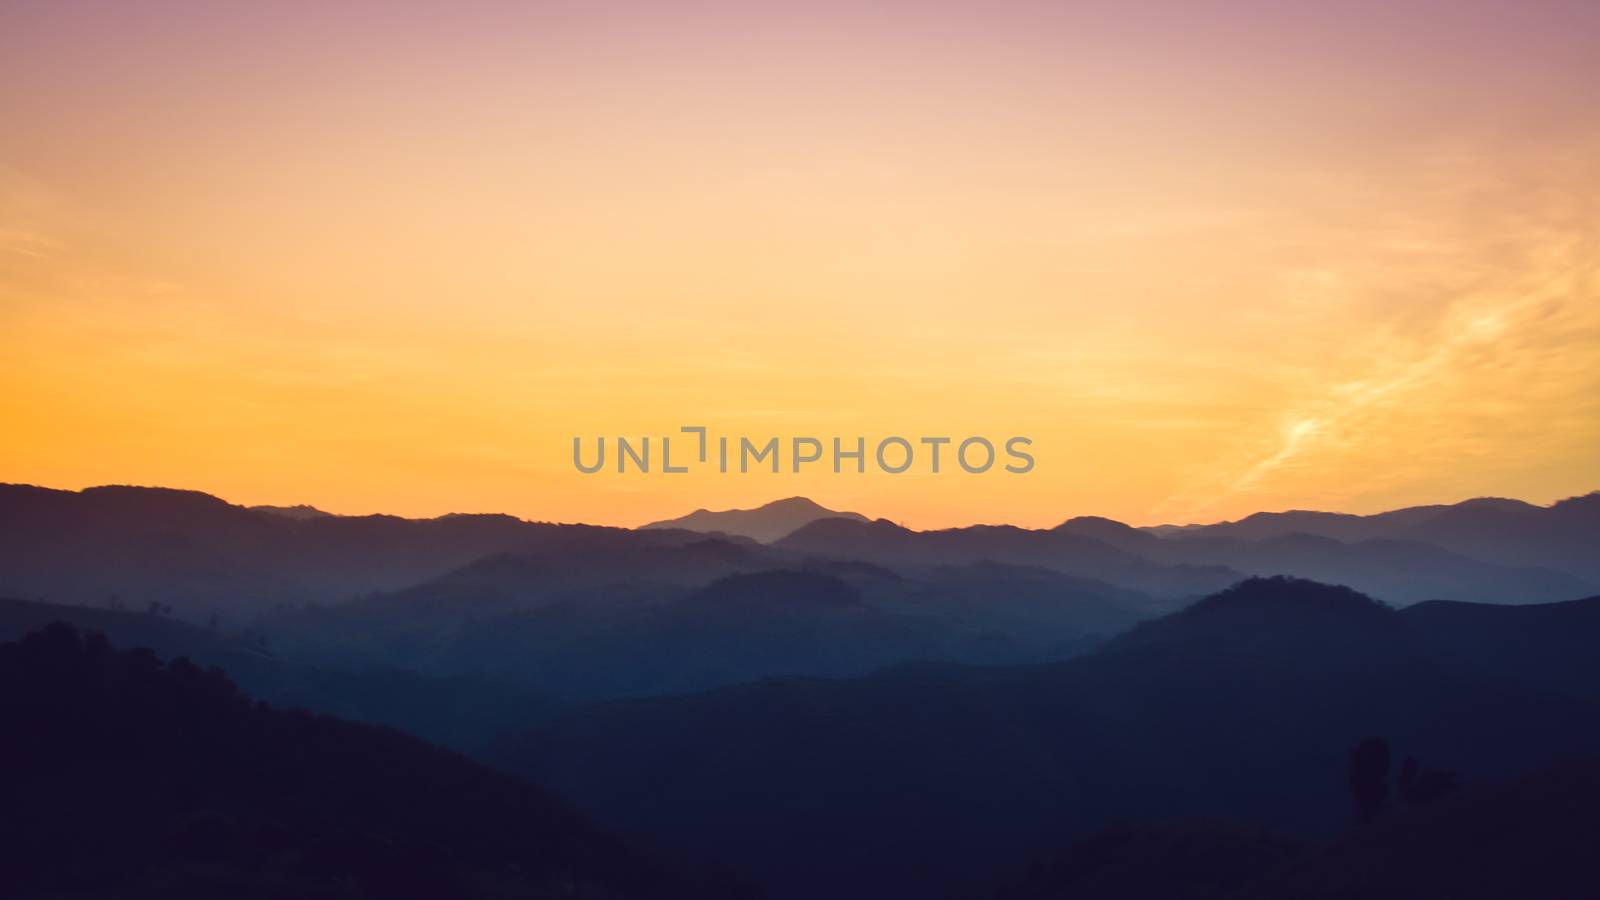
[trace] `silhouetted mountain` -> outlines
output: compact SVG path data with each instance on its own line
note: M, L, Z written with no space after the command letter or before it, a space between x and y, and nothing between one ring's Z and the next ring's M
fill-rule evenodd
M818 556L861 559L889 566L956 565L984 561L1046 568L1159 596L1193 596L1216 590L1241 578L1241 574L1225 567L1209 565L1163 566L1101 540L1064 530L1039 531L1007 526L979 526L931 531L912 531L883 519L869 522L827 518L803 527L773 544L778 549Z
M771 502L757 508L714 511L699 509L683 517L655 522L642 526L646 529L672 528L698 532L745 536L764 543L771 543L814 521L830 518L867 521L866 517L854 512L842 512L830 510L804 497L793 497Z
M1203 654L1225 653L1231 661L1259 659L1309 661L1336 668L1365 665L1369 658L1380 665L1403 657L1412 650L1412 633L1390 607L1348 588L1280 577L1248 580L1165 617L1141 624L1108 644L1107 652L1150 654L1152 650L1168 656L1184 656L1197 649Z
M667 546L703 540L702 535L679 531L638 532L621 529L532 523L501 515L453 515L422 521L386 516L292 518L250 510L198 492L136 487L103 487L74 492L15 485L0 485L0 594L52 602L142 608L153 601L173 606L177 615L197 622L219 612L227 623L238 624L246 615L276 606L342 600L376 591L397 590L497 552L579 553L584 547Z
M1347 585L1399 606L1440 598L1482 602L1523 603L1570 599L1593 590L1592 584L1576 576L1537 568L1505 566L1481 562L1416 540L1374 539L1347 543L1327 537L1298 532L1254 541L1227 538L1196 536L1158 541L1144 552L1153 560L1170 563L1208 561L1258 575L1286 574Z
M509 726L523 727L556 709L554 700L523 687L462 676L425 676L399 667L363 668L306 665L278 657L262 646L261 635L229 636L162 615L49 604L0 598L0 640L15 640L57 621L106 635L117 647L146 648L165 659L184 657L204 667L222 668L246 693L279 707L299 708L352 720L394 727L435 743L466 751L477 751Z
M576 591L617 586L655 585L687 587L698 586L730 574L756 571L782 564L788 558L758 545L696 535L691 539L673 544L645 543L626 530L586 535L583 541L554 543L537 551L494 554L413 587L364 602L402 608L413 612L466 611L478 613L538 606Z
M661 583L548 585L546 568L515 558L494 557L426 586L341 606L298 611L271 620L274 644L293 656L329 664L354 657L372 664L415 666L426 672L506 681L575 699L702 689L773 675L856 675L909 660L1014 661L1067 658L1137 620L1147 598L1048 572L1031 573L992 565L906 574L842 565L851 582L812 569L736 572L699 588ZM531 583L518 584L524 565Z
M277 515L292 519L304 520L330 517L331 514L310 505L301 504L289 506L255 505L248 508L254 511Z
M1592 585L1600 583L1600 556L1592 549L1600 543L1600 491L1542 507L1514 500L1482 498L1451 505L1415 507L1366 516L1300 511L1255 514L1235 522L1175 529L1154 529L1165 537L1176 540L1204 537L1224 537L1255 541L1297 533L1317 535L1349 543L1379 539L1421 541L1480 560L1507 565L1553 569L1586 579Z
M1114 635L1142 620L1174 608L1172 602L1089 579L1078 578L1050 569L984 561L958 566L911 567L891 579L842 571L840 576L855 585L870 603L890 611L937 617L978 630L992 632L1016 643L1023 655L1012 662L1057 660L1073 654L1062 651L1064 645L1080 647Z
M994 900L1413 900L1420 898L1487 900L1514 897L1584 900L1594 896L1593 849L1600 838L1600 759L1561 763L1525 777L1469 783L1426 802L1395 805L1368 824L1347 830L1330 841L1299 842L1257 827L1216 820L1114 826L1032 863L1025 875L994 895Z
M1600 596L1566 602L1523 606L1506 606L1438 601L1420 604L1404 610L1402 615L1425 645L1430 656L1467 669L1479 669L1495 679L1561 692L1600 698L1600 653L1596 650L1595 637L1600 634Z
M1128 552L1141 553L1156 547L1160 541L1156 535L1108 518L1096 516L1079 516L1066 521L1052 529L1057 533L1071 534L1094 539Z
M1444 768L1481 775L1511 774L1565 755L1600 751L1600 705L1583 697L1523 688L1481 667L1434 659L1404 616L1353 591L1295 580L1255 579L1139 629L1089 655L1059 664L1009 668L907 666L855 680L778 679L682 697L627 700L579 709L493 751L501 764L557 786L605 822L699 853L711 852L761 877L776 895L862 897L981 890L1045 850L1114 820L1220 816L1303 832L1327 832L1350 819L1343 754L1361 735L1387 734L1399 750Z
M6 799L6 814L0 822L0 894L19 897L486 897L701 897L736 894L727 884L697 883L630 849L542 790L396 732L308 714L273 710L249 700L218 670L202 670L183 658L164 665L149 651L115 652L104 639L58 624L17 643L0 644L0 791Z
M1549 900L1585 900L1595 896L1594 849L1600 841L1600 759L1559 764L1529 776L1467 785L1432 803L1397 808L1373 822L1268 870L1242 890L1225 895L1233 900L1417 900L1421 898L1450 898L1454 900L1497 900L1508 897L1537 897Z
M534 523L499 515L450 515L428 520L314 515L301 508L245 509L196 492L110 486L73 492L0 485L0 593L47 601L139 609L155 601L194 622L219 614L234 628L262 611L398 591L451 573L485 557L508 554L493 565L543 566L547 594L563 583L573 590L599 583L702 584L727 574L802 565L810 558L860 562L895 569L990 562L1049 569L1170 601L1204 595L1249 574L1289 574L1348 585L1399 605L1430 599L1541 603L1594 593L1600 584L1600 567L1589 550L1600 538L1600 494L1540 508L1511 501L1474 501L1449 507L1422 507L1367 517L1312 513L1259 514L1238 522L1153 533L1097 517L1078 517L1048 531L986 525L918 533L884 520L839 517L800 497L753 510L698 514L694 526L720 530L720 536L654 526L639 530ZM765 547L731 532L744 530L766 539L800 521L799 527ZM512 577L521 603L536 577L525 571ZM440 603L454 602L434 583L423 591ZM464 589L482 606L483 584Z

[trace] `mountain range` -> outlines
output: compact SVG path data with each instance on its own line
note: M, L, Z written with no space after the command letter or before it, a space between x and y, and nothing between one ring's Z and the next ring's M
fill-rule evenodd
M506 515L453 515L417 520L385 516L333 516L305 507L244 508L195 491L106 486L76 492L0 484L0 594L89 605L161 603L194 622L216 615L238 622L271 609L331 603L412 587L497 554L526 555L551 567L551 584L568 575L554 571L590 566L590 582L612 571L605 560L619 551L676 558L682 545L750 558L749 566L729 561L716 574L821 560L853 560L894 568L989 562L1048 569L1161 598L1181 600L1215 591L1249 575L1287 574L1346 584L1398 606L1433 599L1502 602L1548 602L1600 591L1600 565L1591 549L1600 538L1600 493L1539 507L1513 501L1483 500L1362 517L1323 513L1265 513L1218 525L1139 529L1101 518L1077 516L1050 530L986 525L918 532L884 520L834 512L798 497L750 510L696 513L636 530L529 522ZM621 566L613 580L658 580L666 561L643 573ZM699 573L686 572L678 580L702 580L718 563L701 560Z
M1470 851L1480 877L1436 872L1461 897L1474 885L1518 885L1472 835L1500 835L1527 862L1538 850L1494 817L1529 813L1573 824L1550 791L1561 785L1581 795L1598 768L1558 760L1600 755L1600 589L1589 549L1600 544L1596 494L1544 506L1482 500L1364 517L1290 511L1203 526L1141 528L1086 515L1047 529L992 525L919 531L793 498L753 510L704 512L638 529L530 522L504 515L336 516L306 507L241 507L198 492L122 487L67 491L0 485L0 598L0 663L14 765L5 789L47 828L6 832L25 862L0 873L40 895L203 896L598 896L743 895L737 879L684 874L716 862L752 878L772 896L1232 897L1429 895L1419 861ZM1357 750L1382 746L1406 762L1390 797L1358 791ZM511 802L441 795L462 785L480 785ZM436 818L475 820L460 841L439 831ZM141 808L150 828L113 848ZM148 787L122 784L151 753ZM1543 821L1529 831L1567 848ZM1569 873L1565 849L1546 869ZM350 774L356 756L375 770Z
M1600 753L1600 679L1582 643L1599 640L1600 597L1532 609L1455 604L1395 610L1348 589L1286 579L1254 579L1140 626L1073 661L1024 667L902 666L855 680L771 679L691 695L629 699L578 708L497 745L486 758L556 789L612 827L647 836L686 855L715 853L742 866L779 897L921 895L975 891L1058 844L1110 821L1220 816L1299 834L1330 835L1351 820L1342 758L1365 735L1379 735L1430 766L1485 777L1513 775L1563 758ZM1518 651L1485 656L1473 652L1487 634L1520 627ZM1524 670L1522 658L1547 657L1539 670Z

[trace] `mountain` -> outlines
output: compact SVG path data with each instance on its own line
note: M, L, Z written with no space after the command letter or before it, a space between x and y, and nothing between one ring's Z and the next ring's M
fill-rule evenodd
M832 511L802 496L770 502L758 508L715 511L699 509L683 517L655 522L642 526L646 529L670 528L706 533L720 533L743 536L765 543L771 543L814 521L835 518L857 521L868 521L859 513Z
M233 637L160 614L69 606L0 598L0 641L16 640L56 622L105 635L116 646L148 649L164 659L184 657L201 666L222 668L246 693L280 707L301 708L346 719L397 728L437 744L465 751L478 750L514 722L521 727L555 710L555 700L523 687L462 676L425 675L395 666L365 667L348 664L308 665L283 658L268 650L259 631Z
M658 583L699 586L724 575L767 568L798 568L817 561L862 563L895 570L988 562L1054 571L1171 603L1202 596L1250 575L1289 574L1351 586L1397 605L1436 599L1528 603L1563 600L1600 591L1600 563L1590 549L1600 542L1600 493L1539 507L1514 501L1478 500L1446 507L1421 507L1365 517L1317 513L1262 513L1234 523L1178 529L1138 530L1105 518L1077 517L1047 530L988 525L917 532L881 519L834 513L800 497L754 510L707 512L637 530L530 522L504 515L449 515L421 521L385 516L322 516L307 507L245 508L199 492L117 486L64 491L0 484L0 594L70 604L143 610L153 602L194 623L219 617L224 627L240 628L268 611L328 604L419 587L442 604L454 601L435 581L472 565L544 567L545 596L564 582L580 586ZM509 602L524 603L531 573L510 575L520 593ZM482 607L485 591L480 583L467 590Z
M593 568L570 559L554 570L537 558L496 555L417 587L348 604L284 612L263 621L274 647L290 657L325 666L360 664L412 668L434 676L488 679L571 700L695 690L777 675L847 676L909 661L1028 662L1070 658L1145 617L1158 603L1150 597L1049 571L991 564L896 571L855 563L808 560L794 567L782 566L771 548L707 539L659 554L619 551L597 557Z
M711 852L761 879L776 896L906 896L982 890L1050 848L1116 821L1219 816L1301 833L1329 833L1350 819L1344 755L1354 740L1376 733L1432 766L1485 776L1513 774L1566 755L1600 751L1600 708L1591 684L1560 692L1524 687L1494 668L1434 658L1407 616L1347 589L1290 579L1254 579L1142 626L1090 654L1061 663L1018 667L904 666L852 680L774 679L685 696L623 700L576 709L489 751L499 765L556 786L606 823L696 854Z
M549 554L603 545L668 546L702 540L703 535L681 531L636 532L624 529L528 522L504 515L454 515L418 521L388 516L290 517L248 509L196 491L116 486L63 491L20 485L0 485L0 594L70 604L141 609L157 602L192 622L206 622L215 614L234 627L271 608L344 600L378 591L394 591L445 573L494 553L539 551Z
M1430 655L1466 669L1478 668L1491 676L1538 689L1600 697L1600 653L1595 652L1594 635L1600 634L1600 596L1566 602L1520 606L1435 601L1410 607L1401 614L1412 625Z
M255 505L248 508L254 511L300 520L326 518L333 515L309 505L300 504L292 506Z
M913 566L958 565L985 561L1049 569L1153 595L1172 597L1196 596L1222 588L1242 578L1241 573L1218 565L1160 565L1098 538L1062 531L1031 530L1010 526L978 526L917 532L883 519L866 521L824 518L803 527L773 544L776 549L813 556L864 560L886 566Z
M1081 516L1064 522L1053 531L1095 539L1161 565L1215 565L1252 575L1267 576L1281 574L1346 585L1398 606L1437 599L1505 603L1534 603L1564 600L1590 593L1599 585L1572 572L1534 566L1487 562L1422 539L1412 526L1448 511L1445 507L1402 510L1374 518L1314 512L1262 513L1231 524L1182 528L1137 529L1108 519ZM1491 503L1489 509L1512 509Z
M1170 611L1173 602L1091 579L1078 578L1052 569L982 561L960 565L908 567L891 580L846 570L839 575L860 590L867 601L886 610L938 617L1039 647L1038 655L1025 661L1044 661L1072 654L1051 654L1047 648L1055 641L1072 642L1108 638L1153 615ZM814 560L807 565L828 565Z
M1531 567L1516 567L1483 562L1417 540L1373 539L1346 542L1323 536L1297 532L1254 540L1222 537L1191 536L1179 539L1156 539L1142 551L1147 558L1170 565L1208 563L1224 565L1254 575L1287 574L1324 582L1344 584L1397 606L1443 598L1465 601L1505 603L1533 603L1568 599L1590 593L1596 586L1574 575Z
M1566 761L1526 776L1467 785L1431 803L1404 806L1267 871L1230 897L1234 900L1274 900L1290 896L1299 900L1415 900L1426 896L1458 900L1496 900L1507 897L1538 897L1553 900L1579 900L1594 896L1593 849L1600 840L1600 820L1592 812L1600 806L1600 759Z
M1201 526L1155 529L1151 532L1173 540L1220 537L1256 541L1299 533L1329 538L1347 543L1382 539L1423 542L1489 563L1554 570L1582 578L1592 585L1600 584L1600 555L1592 551L1600 542L1600 491L1541 507L1516 500L1481 498L1450 505L1415 507L1366 516L1304 511L1254 514L1238 521Z
M165 665L150 651L116 651L102 638L56 624L0 649L0 787L8 810L0 825L0 893L13 897L358 897L449 898L530 897L683 898L745 894L727 881L690 877L630 848L543 790L397 732L267 707L244 695L218 670L203 670L181 658Z

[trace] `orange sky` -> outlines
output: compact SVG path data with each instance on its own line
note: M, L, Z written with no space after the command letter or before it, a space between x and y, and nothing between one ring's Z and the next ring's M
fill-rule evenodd
M336 512L506 511L531 518L624 524L798 494L925 528L991 520L1043 526L1089 512L1141 523L1219 519L1288 506L1367 511L1490 494L1548 502L1600 484L1600 65L1592 51L1600 14L1588 3L1135 3L1114 14L1075 4L770 4L289 4L245 11L192 4L22 3L0 13L0 479L64 487L123 482L198 488L240 503L311 503ZM733 435L1032 437L1037 466L1029 475L903 474L579 475L571 464L571 437L664 435L690 423Z

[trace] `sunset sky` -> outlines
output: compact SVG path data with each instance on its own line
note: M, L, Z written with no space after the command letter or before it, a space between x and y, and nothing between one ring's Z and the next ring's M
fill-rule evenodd
M0 480L69 488L116 482L196 488L242 503L309 503L341 513L499 511L537 519L625 524L797 495L925 528L999 520L1042 527L1089 512L1140 524L1227 519L1261 509L1318 508L1360 512L1494 494L1547 502L1600 486L1600 2L919 2L89 3L10 0L0 13ZM1033 473L918 474L580 475L571 464L572 437L663 435L697 423L727 435L1032 437Z

